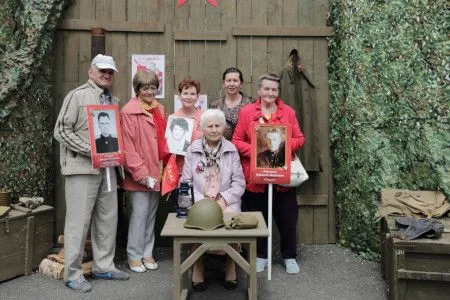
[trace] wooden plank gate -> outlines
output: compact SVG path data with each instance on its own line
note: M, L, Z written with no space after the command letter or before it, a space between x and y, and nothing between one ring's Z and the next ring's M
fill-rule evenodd
M76 0L67 10L55 36L55 97L56 101L54 113L56 119L64 97L68 91L85 82L91 57L91 28L104 28L106 32L105 52L115 57L119 70L114 83L114 94L120 98L122 106L130 98L131 82L131 54L164 54L166 59L166 98L161 100L169 114L173 112L173 98L177 85L184 77L189 76L200 81L202 94L208 94L208 101L213 101L222 95L222 73L228 66L237 66L244 73L243 93L256 97L256 79L264 72L279 73L289 56L290 51L295 48L299 50L302 67L307 70L315 85L318 110L318 122L319 142L323 158L323 172L311 172L311 179L299 188L298 204L299 208L298 238L300 243L335 243L335 214L329 145L329 98L327 65L328 55L327 37L333 34L333 28L326 26L329 0L219 0L217 9L204 0L189 0L182 6L177 8L177 0ZM57 188L55 201L57 222L55 234L62 234L64 225L64 178L57 175L56 184ZM55 166L59 168L59 147L55 144ZM164 209L158 214L168 214Z

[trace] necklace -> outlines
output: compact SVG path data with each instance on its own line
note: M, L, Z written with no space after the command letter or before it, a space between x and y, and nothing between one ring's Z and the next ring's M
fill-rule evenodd
M261 109L262 113L266 115L270 115L275 112L277 108L276 104L274 105L273 105L268 108L262 105L261 104Z
M235 107L239 105L239 104L242 100L243 99L242 94L239 94L239 96L237 100L230 100L229 98L225 97L225 102L226 106L230 109Z
M150 103L144 101L139 98L139 102L144 109L148 111L149 110L157 106L158 103L157 100L154 100Z
M195 108L192 108L191 112L186 112L184 108L182 108L182 112L186 118L187 116L188 118L193 116L197 111L197 108L193 107Z

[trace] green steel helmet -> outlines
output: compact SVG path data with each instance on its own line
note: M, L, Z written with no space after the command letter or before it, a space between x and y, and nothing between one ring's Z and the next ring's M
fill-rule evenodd
M185 223L184 222L184 227L205 230L213 230L218 228L224 226L223 216L223 212L220 206L216 201L211 199L206 198L196 202L189 211L187 219Z

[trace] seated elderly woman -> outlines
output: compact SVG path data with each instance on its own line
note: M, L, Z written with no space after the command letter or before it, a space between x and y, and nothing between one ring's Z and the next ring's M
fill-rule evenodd
M205 198L209 198L218 203L224 212L239 212L241 209L241 198L245 189L245 181L238 152L234 145L223 137L223 132L226 122L224 114L221 110L215 109L208 109L202 115L200 121L200 127L203 133L203 138L194 141L188 149L185 158L185 162L180 182L188 180L192 182L194 191L194 200L198 201ZM192 278L192 286L195 291L202 291L205 289L203 257L200 257L193 267ZM225 279L224 286L228 289L235 289L237 285L235 267L233 260L227 256L225 270ZM199 245L194 245L194 251ZM232 245L236 248L238 245Z

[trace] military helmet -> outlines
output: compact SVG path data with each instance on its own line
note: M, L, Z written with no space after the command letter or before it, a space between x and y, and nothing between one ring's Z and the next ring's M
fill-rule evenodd
M204 230L213 230L218 228L224 226L223 216L223 212L221 207L215 200L206 198L196 202L189 211L187 219L185 223L184 222L184 227L188 228L192 228Z

